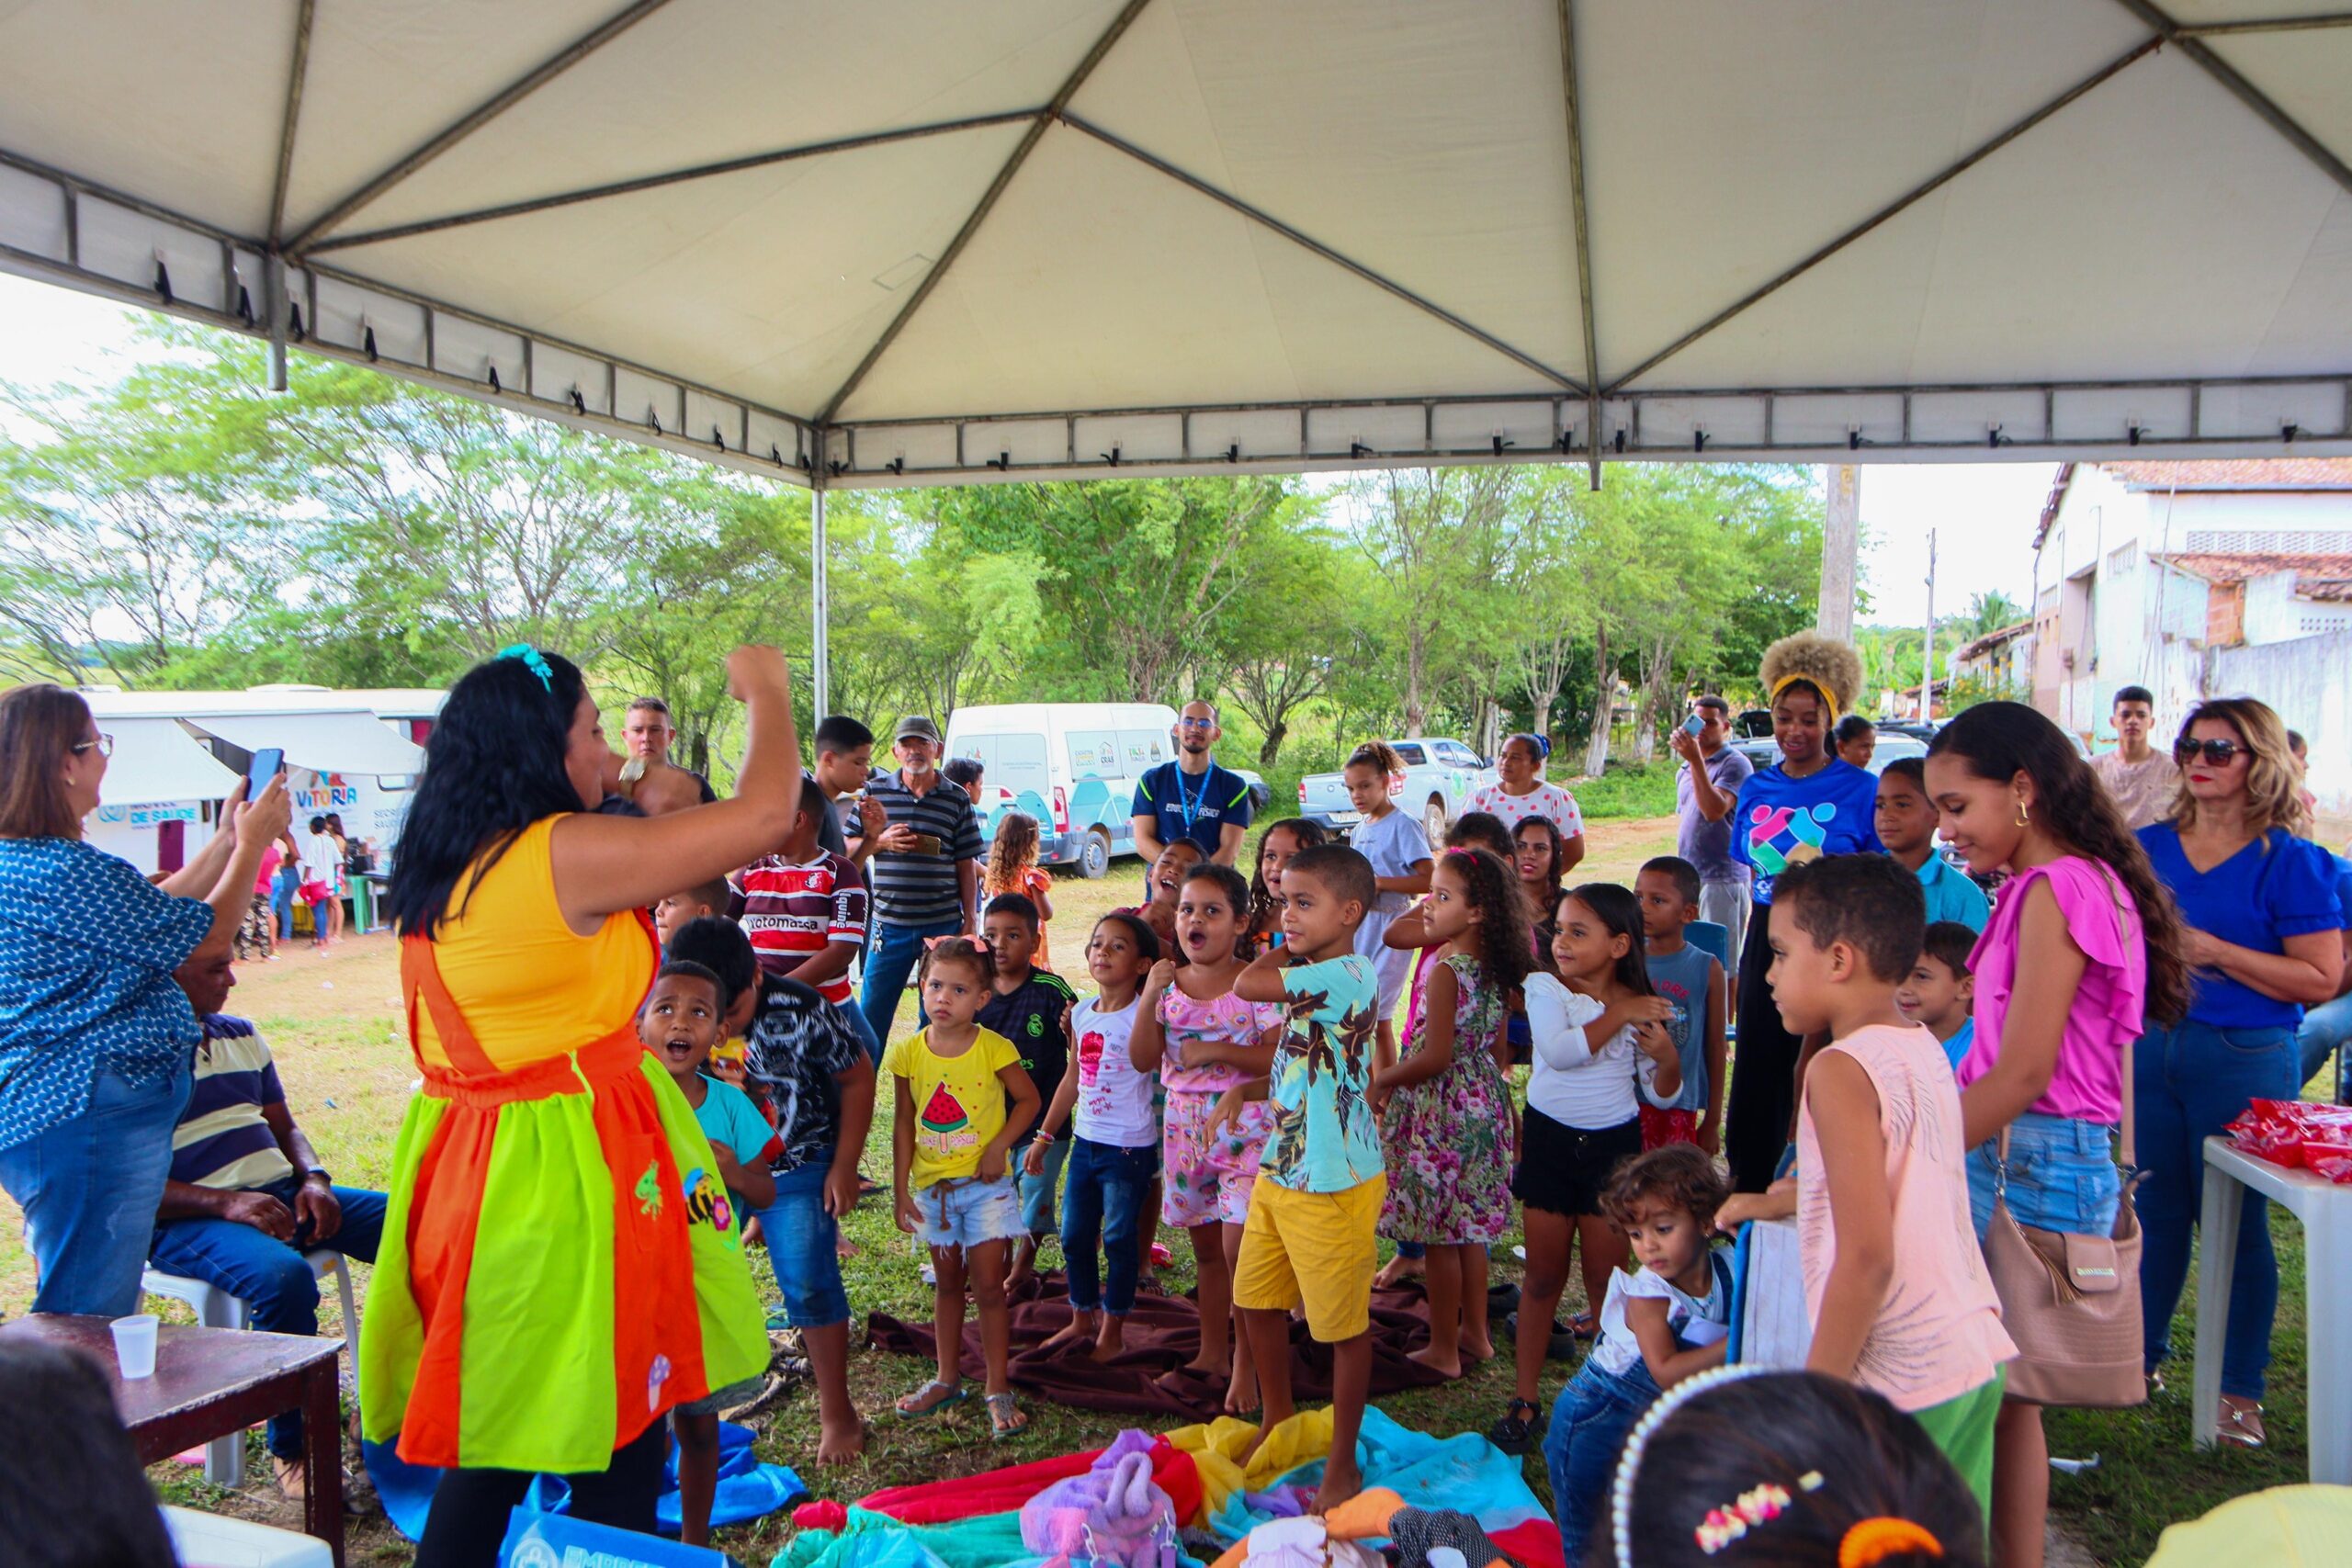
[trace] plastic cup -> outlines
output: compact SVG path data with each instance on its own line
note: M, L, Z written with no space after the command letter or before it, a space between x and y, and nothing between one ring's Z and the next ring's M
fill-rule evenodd
M111 1323L120 1376L126 1379L147 1378L154 1373L160 1319L153 1314L119 1317Z

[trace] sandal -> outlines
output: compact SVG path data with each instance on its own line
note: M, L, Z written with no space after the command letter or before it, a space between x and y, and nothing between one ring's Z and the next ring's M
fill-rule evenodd
M902 1419L914 1420L931 1416L946 1407L962 1403L968 1397L961 1382L951 1384L933 1379L920 1389L897 1400L894 1406ZM936 1391L943 1395L927 1403L921 1403Z
M2219 1444L2250 1450L2264 1448L2267 1438L2260 1421L2264 1407L2257 1402L2248 1401L2235 1405L2224 1403L2217 1424L2216 1438Z
M1519 1457L1529 1451L1532 1439L1532 1421L1540 1416L1540 1408L1533 1401L1514 1397L1507 1406L1506 1416L1488 1430L1489 1440L1505 1454Z
M1009 1392L984 1395L984 1404L989 1417L991 1440L1000 1440L1015 1435L1029 1426L1031 1418L1018 1407L1015 1393Z

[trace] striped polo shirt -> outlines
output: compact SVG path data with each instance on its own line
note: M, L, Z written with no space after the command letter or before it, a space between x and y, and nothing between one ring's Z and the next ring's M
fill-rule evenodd
M899 772L877 775L868 783L867 796L884 806L889 825L904 824L938 840L939 852L897 853L878 851L868 863L875 915L882 921L901 926L933 924L962 919L956 868L958 861L978 861L984 850L978 820L967 792L936 774L933 786L920 797L908 789Z
M203 1040L195 1058L193 1096L173 1134L172 1180L229 1191L257 1189L296 1175L262 1111L265 1105L283 1104L285 1098L270 1050L253 1024L244 1019L217 1014L201 1019Z

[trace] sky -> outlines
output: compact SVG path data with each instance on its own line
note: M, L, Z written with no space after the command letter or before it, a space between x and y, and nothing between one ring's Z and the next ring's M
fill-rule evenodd
M1860 576L1871 605L1858 617L1866 624L1917 625L1927 613L1928 535L1932 528L1939 536L1936 606L1939 618L1959 613L1975 593L1999 590L2022 605L2031 603L2032 532L2055 469L2050 463L1975 463L1952 465L1862 465L1860 510L1864 536ZM67 378L99 378L107 355L130 353L138 310L0 272L0 380L36 386Z

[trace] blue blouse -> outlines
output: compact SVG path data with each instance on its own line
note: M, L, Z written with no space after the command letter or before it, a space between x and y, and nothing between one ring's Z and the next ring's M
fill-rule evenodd
M1731 848L1733 859L1752 868L1754 902L1769 906L1775 876L1791 864L1838 854L1883 851L1874 827L1877 781L1870 773L1834 758L1827 766L1802 779L1790 777L1779 764L1755 773L1739 792Z
M0 839L0 1149L22 1144L84 1112L96 1074L107 1069L141 1087L162 1082L187 1062L202 1036L192 1008L172 975L212 929L213 911L208 902L164 894L125 861L74 839Z
M2334 859L2324 850L2275 828L2209 871L2199 873L2187 858L2176 826L2161 821L2137 830L2156 873L2171 890L2185 922L2223 941L2266 953L2282 953L2286 937L2344 930L2346 915L2336 895ZM2216 1028L2294 1029L2303 1011L2300 1005L2268 997L2214 967L2195 970L2188 1019Z

